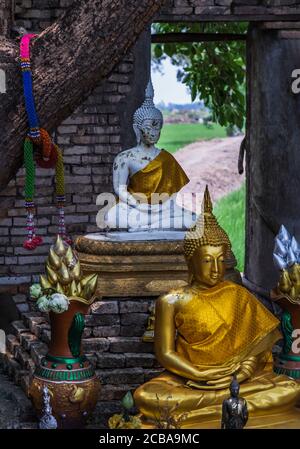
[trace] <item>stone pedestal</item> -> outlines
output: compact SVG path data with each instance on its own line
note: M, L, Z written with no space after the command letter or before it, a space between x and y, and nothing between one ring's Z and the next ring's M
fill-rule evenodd
M100 297L141 297L158 296L167 292L172 289L188 285L188 273L183 246L184 232L161 232L150 234L145 232L137 233L121 233L115 232L108 237L104 234L91 234L77 239L75 245L79 255L81 266L85 274L94 273L98 274L98 285L96 294ZM241 283L240 273L236 271L234 265L227 268L226 279ZM148 240L142 240L144 236Z
M85 273L98 273L98 286L96 294L100 297L106 297L153 296L157 297L171 289L186 285L188 281L188 274L183 252L183 239L177 240L140 240L122 241L102 240L96 239L92 236L78 237L75 245L79 255L81 266Z

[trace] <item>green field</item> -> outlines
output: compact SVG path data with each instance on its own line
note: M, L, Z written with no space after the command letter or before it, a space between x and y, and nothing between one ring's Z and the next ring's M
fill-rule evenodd
M215 206L214 211L220 223L228 233L233 246L233 250L238 262L238 270L244 271L245 243L245 184L240 189L231 193L225 197L219 200ZM214 124L212 128L208 128L201 124L166 124L163 128L161 138L159 142L159 147L167 150L173 153L188 144L199 140L203 140L215 138L221 138L226 137L226 129L221 127L220 125Z
M232 243L233 250L238 262L238 268L242 273L244 270L245 244L245 183L240 189L233 192L218 201L214 209L214 212L220 224L227 232Z
M206 140L214 138L221 138L226 137L226 129L217 124L214 124L211 129L202 124L165 124L163 128L160 140L158 144L159 147L169 151L171 153L175 152L186 145L194 142L198 140Z

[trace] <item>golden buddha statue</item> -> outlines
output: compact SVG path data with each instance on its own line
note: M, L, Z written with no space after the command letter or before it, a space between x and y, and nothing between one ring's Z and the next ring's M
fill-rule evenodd
M271 349L274 343L282 337L278 329L279 322L247 289L224 279L226 259L230 250L230 242L226 233L219 225L212 211L212 204L206 188L202 212L196 224L186 235L184 244L185 254L190 275L190 285L170 292L160 297L156 304L155 337L155 350L157 359L166 371L137 389L134 396L137 406L142 414L145 427L154 425L159 419L158 410L168 408L173 417L184 417L181 428L220 428L223 401L228 397L228 390L234 374L240 384L240 393L247 401L249 413L248 427L300 427L300 413L295 406L300 396L300 384L284 375L276 375L273 370Z

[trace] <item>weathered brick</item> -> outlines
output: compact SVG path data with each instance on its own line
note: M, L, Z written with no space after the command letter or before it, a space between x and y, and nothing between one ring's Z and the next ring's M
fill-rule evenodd
M139 368L133 368L129 369L124 369L104 370L96 369L96 373L102 383L107 384L107 383L112 384L125 384L129 383L142 384L144 381L144 373L143 369Z
M19 256L18 259L18 263L21 265L42 264L45 262L45 257L41 255L42 256L29 255L31 256Z
M51 331L47 329L42 329L40 337L41 341L47 344L49 344L51 339Z
M27 300L27 296L23 294L19 294L19 293L13 296L13 300L16 304L19 303L23 303Z
M90 135L80 136L76 135L72 137L72 142L76 144L88 144L107 143L109 142L109 136L107 135Z
M115 73L113 73L108 79L109 82L118 83L126 84L129 83L129 79L128 75L121 74Z
M86 315L85 320L86 327L87 326L110 326L117 325L120 323L120 319L118 315L114 314L110 315L111 314L94 314L92 315Z
M38 365L40 364L42 359L44 358L48 351L48 346L45 344L41 342L38 343L33 345L32 344L30 351L30 355L35 364Z
M105 338L89 338L85 339L82 339L82 343L83 351L86 352L94 352L92 351L99 352L103 352L108 351L110 346L110 342L109 339Z
M23 321L25 325L25 326L29 328L30 323L32 318L40 317L42 315L38 312L27 312L29 313L24 313L22 316ZM24 294L25 298L26 300L26 296Z
M126 355L122 354L100 353L102 354L97 354L97 367L102 369L107 368L120 368L125 367L125 356Z
M0 219L0 225L1 227L5 226L10 227L8 226L12 226L12 219L10 218L2 218L4 219Z
M230 9L229 7L221 6L200 6L195 8L195 14L198 15L206 15L210 14L215 15L221 15L230 14Z
M139 313L128 313L126 314L122 314L121 317L121 324L126 326L133 325L138 324L136 323L141 323L145 324L147 322L149 314Z
M27 303L18 303L17 305L16 303L16 307L21 315L23 313L25 312L27 312L31 309L29 309L29 304Z
M76 125L62 125L57 128L58 133L63 134L72 134L76 133L78 128L77 127Z
M27 329L23 322L24 321L15 321L11 323L12 329L14 334L19 338L22 332L28 332L28 327Z
M16 348L15 355L15 359L19 362L22 368L26 368L26 365L30 357L28 353L23 349L21 345L17 347Z
M77 177L71 176L66 176L65 178L65 182L68 184L76 183L77 184L90 184L91 180L91 178L90 176L86 176L82 175L84 176L75 176Z
M120 335L126 337L142 337L146 329L146 324L148 323L137 323L128 326L122 325L121 328Z
M124 354L126 363L126 367L137 367L152 368L154 365L155 360L155 356L152 354L140 354L130 353L126 353Z
M33 342L37 342L37 337L31 333L22 333L20 337L20 342L24 350L29 351Z
M28 320L29 330L37 336L39 336L39 327L41 324L45 324L45 318L41 316L38 316L34 317L30 317Z
M153 353L153 343L145 343L138 337L110 337L108 338L110 345L110 352L115 353L123 353L127 352L136 353Z
M116 336L120 335L120 326L118 325L114 325L110 326L96 326L92 328L93 330L92 329L93 336L98 337L109 337Z
M15 348L15 347L20 345L20 344L16 336L11 334L8 334L6 337L6 347L9 352L13 354L14 354Z
M110 135L109 138L109 142L112 143L117 143L121 142L121 136L119 135Z
M81 163L81 157L79 156L64 156L64 160L65 164L76 164L80 165Z
M77 204L78 203L80 204L89 203L93 202L92 197L91 195L83 195L85 196L77 195L73 195L72 201Z
M91 309L92 313L95 314L115 314L119 312L118 303L117 301L110 301L106 300L108 301L98 301L92 304Z
M91 167L85 166L81 166L83 167L72 167L72 173L75 175L87 175L91 174L92 170Z
M83 223L88 222L88 216L84 215L67 215L65 218L65 223L68 224L79 223Z
M148 302L141 300L137 301L124 300L120 301L120 313L122 314L141 313L145 313L149 311L149 308L153 301L154 300L149 300Z
M57 141L58 145L65 145L70 144L71 139L70 136L62 135L58 135L57 137Z
M85 213L93 212L95 217L95 214L98 212L99 208L100 207L95 204L92 204L88 205L78 205L76 209L78 213L82 213L87 212Z

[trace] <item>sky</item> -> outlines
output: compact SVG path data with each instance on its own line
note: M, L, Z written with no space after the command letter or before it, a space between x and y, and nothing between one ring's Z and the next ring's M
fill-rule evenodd
M182 104L191 103L191 97L185 85L180 82L178 82L176 76L177 72L177 68L170 63L170 58L168 58L162 62L162 73L152 70L152 80L154 88L155 93L154 102L157 104L163 101L166 105L169 103Z

